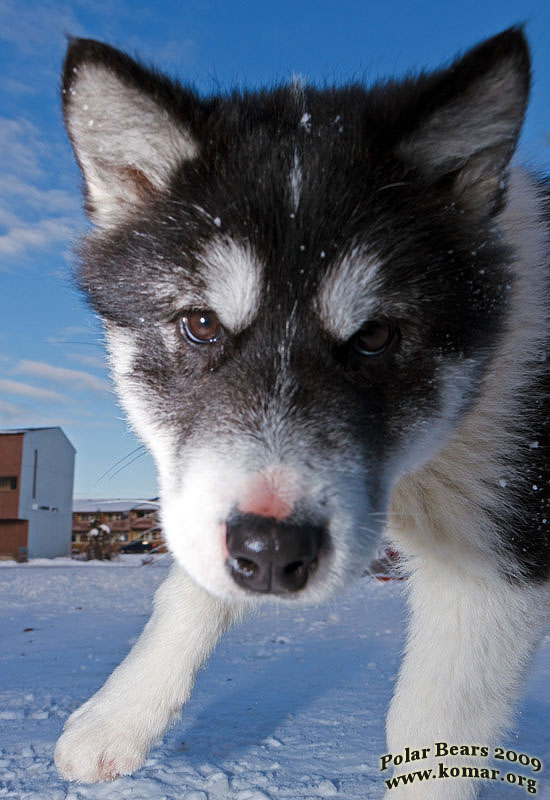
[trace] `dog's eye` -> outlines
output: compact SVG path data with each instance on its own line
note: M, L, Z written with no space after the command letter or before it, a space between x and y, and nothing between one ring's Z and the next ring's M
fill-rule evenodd
M366 323L356 335L353 341L353 348L359 355L366 356L375 356L380 355L388 349L394 338L395 332L394 326L390 322L385 320L373 321Z
M185 338L194 343L203 344L210 344L218 341L222 333L222 326L215 312L208 310L189 311L180 318L179 325L180 332Z

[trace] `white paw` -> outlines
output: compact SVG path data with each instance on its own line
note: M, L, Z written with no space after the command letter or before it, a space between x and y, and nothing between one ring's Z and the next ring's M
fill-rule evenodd
M136 717L135 709L126 707L122 709L110 704L96 695L73 713L66 722L63 733L56 744L55 761L59 772L65 779L88 783L112 780L122 775L129 774L141 767L154 740Z

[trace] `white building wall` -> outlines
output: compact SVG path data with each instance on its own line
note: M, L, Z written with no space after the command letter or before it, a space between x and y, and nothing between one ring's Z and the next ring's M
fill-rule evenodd
M24 435L20 493L19 518L29 520L28 547L29 558L44 557L48 558L69 554L71 547L72 519L72 504L75 450L60 428L47 428L26 431Z

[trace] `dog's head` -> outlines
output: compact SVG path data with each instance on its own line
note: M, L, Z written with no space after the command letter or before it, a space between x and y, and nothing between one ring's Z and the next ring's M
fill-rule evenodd
M115 382L132 424L152 451L159 470L165 530L171 550L196 581L218 596L279 595L317 600L361 570L383 525L391 491L401 477L425 464L445 445L478 395L505 321L512 261L495 222L507 199L507 169L522 123L529 88L529 56L522 32L513 28L475 48L445 70L375 86L319 90L296 83L273 90L202 98L100 42L74 40L65 63L63 94L66 123L84 178L87 211L98 228L87 237L80 252L80 284L104 322Z

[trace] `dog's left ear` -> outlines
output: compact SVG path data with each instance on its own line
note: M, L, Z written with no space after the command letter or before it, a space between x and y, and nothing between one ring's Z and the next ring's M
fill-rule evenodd
M64 66L63 81L63 103L66 126L84 177L86 209L91 219L102 227L112 227L124 222L152 197L166 188L174 171L185 162L196 157L199 147L189 125L200 104L193 92L183 89L164 77L146 68L115 48L93 40L75 39L70 42Z
M417 169L429 183L446 182L460 203L481 214L492 213L498 204L502 191L504 174L515 149L523 121L530 88L530 60L527 42L521 28L511 28L472 49L446 69L420 81L413 89L413 101L406 111L410 119L421 119L420 124L408 131L397 146L398 155Z

